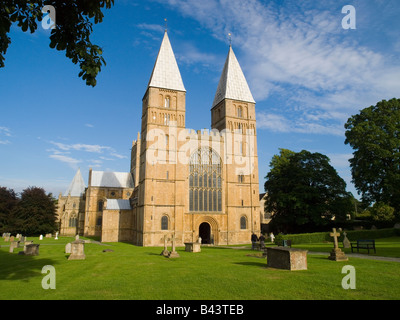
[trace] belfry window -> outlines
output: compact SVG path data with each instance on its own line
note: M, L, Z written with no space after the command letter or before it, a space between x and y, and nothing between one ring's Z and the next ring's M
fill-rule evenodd
M167 97L165 99L165 105L164 103L165 108L170 108L170 99L171 98Z
M189 211L194 212L222 212L222 162L220 157L215 151L208 147L202 147L192 154L189 165Z

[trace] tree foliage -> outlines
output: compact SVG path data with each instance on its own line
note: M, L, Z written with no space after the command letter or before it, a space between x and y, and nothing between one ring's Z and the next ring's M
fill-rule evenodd
M346 184L342 178L340 178L336 171L329 163L329 158L319 153L313 153L304 150L298 153L285 149L280 149L280 155L275 155L270 163L271 169L266 177L265 190L268 195L265 205L265 210L273 213L272 219L273 225L278 227L282 231L300 231L302 226L320 226L326 224L334 217L336 221L345 220L347 215L353 208L351 195L346 190Z
M57 230L56 217L56 205L51 193L47 195L44 189L36 187L31 187L23 190L19 199L16 196L14 190L7 190L6 188L0 187L0 217L2 212L7 212L7 218L4 225L3 224L2 232L9 232L15 234L20 233L26 235L30 235L51 233ZM2 208L8 208L8 211L7 211Z
M93 22L96 24L102 22L104 16L102 10L104 8L109 9L114 4L114 0L54 0L48 1L40 0L36 1L30 0L4 0L0 2L0 68L4 66L5 55L11 40L8 34L13 23L16 23L25 32L29 30L32 34L38 29L37 21L42 21L43 16L42 9L45 5L52 5L56 11L56 28L51 30L50 43L50 47L66 52L66 56L75 64L79 64L80 70L79 77L86 81L86 84L94 87L96 84L96 76L101 70L102 65L107 64L102 56L102 49L90 41L90 36L93 30Z
M345 125L346 133L346 138L345 143L350 145L354 150L353 157L350 161L353 183L365 202L369 203L376 202L382 202L394 207L397 213L400 213L400 99L392 99L388 101L384 100L380 102L375 106L371 106L360 111L360 113L349 118Z
M11 214L16 207L18 202L17 196L14 190L5 188L6 187L0 187L0 233L7 232L7 230Z

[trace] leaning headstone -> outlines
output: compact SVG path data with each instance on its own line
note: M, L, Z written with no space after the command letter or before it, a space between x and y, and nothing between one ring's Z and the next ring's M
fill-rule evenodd
M340 235L340 233L337 233L335 228L333 228L333 232L329 234L331 235L330 236L334 238L334 247L329 256L328 259L336 261L347 261L348 259L348 258L343 251L339 248L338 243L338 238Z
M350 248L351 246L349 239L347 237L347 233L345 232L343 232L344 237L343 242L343 248Z
M71 254L68 259L69 260L82 260L86 259L86 257L84 251L84 241L80 240L77 240L71 243Z
M65 247L65 253L70 254L71 252L71 243L67 243Z
M25 246L24 254L30 256L35 256L39 255L39 244L30 244Z

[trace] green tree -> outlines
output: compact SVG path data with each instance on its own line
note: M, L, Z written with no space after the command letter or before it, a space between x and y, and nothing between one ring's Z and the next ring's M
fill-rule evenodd
M334 216L337 221L346 220L346 214L353 210L352 196L346 190L346 184L342 178L340 178L336 171L329 163L329 158L319 153L312 153L304 150L298 153L285 149L281 149L279 156L275 155L270 163L271 169L266 177L265 190L268 194L264 209L268 212L273 212L272 221L273 225L282 231L289 232L293 232L307 226L307 228L319 227L327 224Z
M51 193L47 195L44 189L36 187L29 187L21 192L21 198L16 209L14 211L12 216L13 230L14 233L21 233L25 235L30 235L50 233L57 230L56 219L56 209L55 202Z
M16 194L13 189L8 189L5 187L0 187L0 231L1 233L6 232L8 232L10 217L13 211L16 207L18 202L18 199Z
M78 76L87 82L86 84L94 87L96 84L96 76L101 70L102 65L106 63L102 55L102 49L98 46L91 43L90 36L93 30L93 22L96 24L102 22L104 16L102 10L104 8L109 9L114 4L114 0L52 0L48 1L40 0L36 1L30 0L4 0L0 2L0 68L4 66L5 55L11 40L8 34L13 23L16 23L25 33L28 29L33 34L37 29L37 21L42 21L43 16L42 9L45 5L52 5L56 11L56 28L51 30L50 43L50 47L61 51L66 50L66 55L75 64L79 64L81 70Z
M353 182L357 190L362 195L362 200L369 204L373 202L383 202L395 208L396 212L400 214L400 99L390 99L392 100L378 102L376 106L371 106L360 111L360 113L349 118L345 125L346 133L346 137L345 144L349 144L354 150L353 157L350 161Z
M381 202L376 202L370 210L372 216L374 221L386 222L390 222L394 221L395 217L394 213L395 209L392 207L386 204Z

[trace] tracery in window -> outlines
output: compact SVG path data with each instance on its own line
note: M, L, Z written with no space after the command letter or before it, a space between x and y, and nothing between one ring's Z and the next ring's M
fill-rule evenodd
M192 154L189 165L189 211L196 212L222 212L222 162L220 157L215 151L208 147L202 147Z

